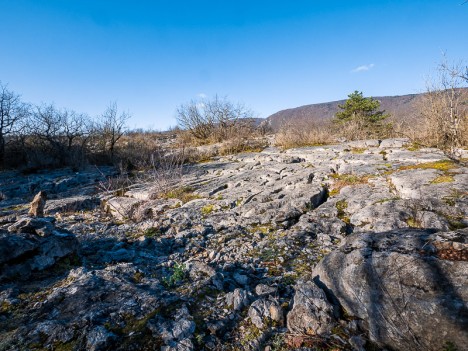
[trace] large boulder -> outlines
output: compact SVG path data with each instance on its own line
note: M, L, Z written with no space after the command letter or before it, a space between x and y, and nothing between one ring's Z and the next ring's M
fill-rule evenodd
M263 329L270 326L277 325L282 326L284 321L283 310L276 298L270 297L259 299L252 303L248 311L248 315L255 326L259 329Z
M23 233L36 234L42 236L46 236L50 235L54 232L55 228L53 224L56 220L52 217L42 218L27 217L23 217L18 220L13 224L7 227L9 232L18 233Z
M109 213L117 219L120 220L126 220L132 218L137 208L141 204L141 200L135 199L133 198L117 196L103 201L101 205L102 205L105 211Z
M434 233L428 230L411 230L400 229L382 233L362 233L349 236L338 249L327 256L314 268L313 273L317 282L325 285L330 295L336 297L347 314L364 321L371 340L381 346L397 350L439 350L448 345L454 345L460 350L468 345L468 288L468 229L451 232Z
M61 199L53 200L49 200L45 208L45 212L49 215L62 212L73 212L85 210L92 210L99 205L99 200L95 197L83 195L68 197Z
M324 291L313 282L308 281L306 282L298 282L296 286L296 290L293 301L293 307L287 316L287 324L289 331L293 333L313 335L322 334L330 332L333 327L336 323L336 318L338 315L337 306L330 303Z
M187 306L183 305L180 309L176 311L174 320L168 320L159 324L152 321L149 324L149 328L155 337L161 337L166 345L161 347L161 350L166 351L190 351L194 349L193 344L191 340L192 336L195 331L196 325L188 310Z
M76 252L78 245L78 241L73 233L55 231L51 235L45 236L29 233L24 233L14 234L6 232L0 232L0 281L12 279L26 279L35 271L41 271L53 265L60 259Z

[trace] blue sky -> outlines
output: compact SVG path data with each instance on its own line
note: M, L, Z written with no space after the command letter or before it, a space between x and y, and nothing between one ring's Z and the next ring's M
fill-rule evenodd
M333 1L293 0L285 1L207 0L189 1L167 0L142 1L112 0L0 0L2 41L0 53L0 80L31 103L53 102L59 107L66 107L94 115L101 113L112 100L132 114L131 127L163 129L175 124L175 109L181 104L201 96L221 95L244 103L263 118L282 109L308 104L342 99L355 89L363 91L366 96L395 95L422 92L425 78L434 69L445 51L449 59L456 61L468 59L468 4L462 5L463 0L417 1Z

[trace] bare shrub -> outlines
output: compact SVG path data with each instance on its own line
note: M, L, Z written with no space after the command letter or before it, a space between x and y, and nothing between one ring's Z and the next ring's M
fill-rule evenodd
M32 114L30 119L25 123L22 137L25 149L26 156L28 163L28 167L50 167L73 166L77 168L81 167L86 163L87 141L89 136L89 132L87 128L89 124L89 117L84 114L80 114L70 110L64 109L57 109L53 104L37 106Z
M288 148L320 145L329 144L335 141L335 136L333 133L333 127L332 123L325 121L309 121L305 118L300 120L296 120L285 123L281 126L279 132L275 135L276 144L284 148Z
M265 139L259 138L258 139L254 138L249 140L239 137L237 138L233 138L222 144L218 152L218 155L229 155L248 152L260 152L265 149L268 145Z
M444 61L438 66L436 77L428 80L426 93L423 96L418 108L418 114L405 124L403 133L409 137L417 144L430 147L437 147L443 150L452 157L457 157L457 150L461 147L468 147L468 91L462 87L467 86L468 81L464 76L466 69L462 64L450 64Z
M116 193L121 196L126 191L128 187L134 183L130 179L126 173L120 173L119 175L107 176L98 169L102 175L102 180L98 184L98 189L105 193L112 193L112 194Z
M13 141L15 135L21 131L22 127L22 122L29 117L30 111L29 105L22 102L19 95L7 89L7 87L0 82L0 168L3 168L6 154L6 147L7 141Z
M231 102L226 99L216 96L210 100L192 101L179 107L177 111L177 120L180 127L188 132L192 138L188 138L184 136L186 142L190 142L193 145L198 145L222 142L236 137L240 134L245 135L246 131L253 133L255 129L252 120L255 116L254 113L241 104Z
M184 166L186 158L184 149L178 150L165 150L161 149L154 152L149 159L147 164L141 166L145 171L141 179L146 182L151 183L158 193L165 193L174 188L179 184L184 172Z
M378 121L372 124L370 124L366 121L362 119L358 118L356 119L347 121L343 123L336 124L333 128L336 135L347 140L355 140L378 139L387 138L395 136L393 123L390 121Z
M112 163L115 159L115 150L117 142L122 138L126 130L126 123L131 116L128 112L118 112L118 108L116 102L111 102L105 111L94 124L94 132L96 137L95 142L99 142L102 149L108 152Z

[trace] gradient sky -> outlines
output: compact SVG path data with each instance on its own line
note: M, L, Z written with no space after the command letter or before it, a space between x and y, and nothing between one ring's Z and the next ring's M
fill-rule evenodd
M202 96L220 95L244 103L264 118L282 109L308 104L342 99L355 89L363 91L366 96L399 95L424 91L425 78L436 66L445 51L450 61L468 60L468 4L462 5L463 0L388 1L238 0L183 1L175 0L134 1L120 0L0 0L1 18L0 81L32 103L50 102L95 116L104 111L109 102L116 101L119 107L132 112L131 127L163 129L175 124L175 110L180 104Z

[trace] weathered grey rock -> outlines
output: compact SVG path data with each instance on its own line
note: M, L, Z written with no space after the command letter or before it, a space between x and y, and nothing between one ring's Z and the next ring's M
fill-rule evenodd
M296 291L294 297L292 310L287 314L287 325L290 332L295 333L313 335L320 335L329 332L336 325L337 307L329 302L324 291L313 282L309 281L305 282L300 282L296 284Z
M269 286L264 284L258 284L255 288L255 293L259 296L270 295L274 295L277 291L277 287L273 286Z
M239 273L240 272L235 272L233 275L234 280L240 285L243 286L247 286L249 283L249 278L247 275Z
M46 336L48 342L57 342L66 343L72 340L74 336L74 331L69 329L62 323L55 321L46 321L36 325L35 329L33 333L33 337L37 338L37 340L44 339Z
M103 204L105 210L110 213L116 218L120 220L130 219L133 217L134 213L141 201L137 199L125 197L114 197L105 201Z
M252 303L249 309L248 314L253 324L259 329L263 329L267 327L272 326L272 322L276 325L282 325L284 322L284 317L283 310L277 300L272 297L258 299Z
M111 332L108 331L105 327L101 326L97 326L90 331L87 336L87 349L91 351L95 351L106 350L110 348L111 342L115 339L115 335Z
M52 234L55 228L53 224L56 220L53 218L40 218L24 217L8 227L8 232L19 233L23 233L36 234L42 236L47 236Z
M392 139L386 139L382 140L379 146L381 148L401 148L408 144L410 142L408 138L394 138Z
M392 183L395 187L401 197L405 199L419 199L427 196L427 193L430 182L434 180L441 173L435 169L419 169L417 170L406 170L394 173L390 177Z
M347 238L341 247L324 258L313 271L316 280L325 285L338 300L344 309L349 315L362 319L366 322L370 339L382 346L397 350L419 349L441 350L446 342L450 342L462 349L468 344L468 316L467 309L468 293L466 287L468 272L468 229L455 232L433 234L429 231L419 230L400 230L383 233L371 233L355 234Z
M365 347L366 343L365 339L362 336L358 335L354 335L356 336L352 336L348 341L349 345L350 344L354 351L366 351Z
M203 262L199 261L191 261L186 263L186 267L190 276L192 279L196 279L200 277L207 277L211 278L216 275L216 270L207 264Z
M232 306L235 311L240 310L249 303L249 296L247 291L242 289L237 288L231 293L226 294L226 305L230 307Z
M55 264L57 260L76 252L79 243L73 234L65 233L60 233L52 234L46 237L42 237L35 234L26 233L18 234L12 234L4 232L0 232L0 264L1 268L0 275L0 281L14 279L26 279L35 271L41 271Z
M161 347L161 351L190 351L194 350L193 342L189 339L184 339L177 342L171 342L169 346L163 346Z
M195 323L190 315L186 306L184 304L176 313L173 320L167 321L158 326L150 324L150 328L155 335L160 336L167 345L166 350L193 350L193 345L190 339L195 330Z
M99 206L99 201L96 197L88 196L74 196L56 200L51 200L47 201L45 208L45 212L49 215L61 212L74 212L79 211L90 210L94 209Z
M377 147L379 147L380 143L380 141L378 140L358 140L356 141L352 141L347 143L347 144L349 147L358 148Z
M30 205L30 209L28 214L31 216L38 217L43 217L44 215L44 209L46 202L47 196L45 191L40 191L34 198Z
M322 295L306 285L294 290L293 283L297 278L309 280L313 266L334 249L346 247L347 236L362 233L379 238L381 232L416 226L444 230L468 225L468 169L459 164L452 164L448 172L416 164L446 159L443 153L435 149L408 150L398 146L399 141L383 141L378 148L376 140L348 145L334 145L284 150L270 149L262 153L250 153L217 157L206 163L187 165L174 192L169 200L157 192L157 185L147 181L130 186L122 197L105 192L96 195L96 188L109 189L113 181L89 172L84 175L62 170L43 172L25 177L0 173L0 231L9 227L25 214L31 191L46 190L50 195L45 213L57 213L57 223L33 222L15 223L9 236L21 239L19 246L0 247L0 259L8 261L8 267L38 254L35 241L43 241L66 229L75 234L81 243L76 255L52 269L44 269L26 281L13 277L0 285L0 331L0 350L19 350L32 345L45 349L74 345L76 349L97 348L122 350L127 349L161 348L161 334L165 335L163 350L221 349L252 350L271 343L271 333L284 333L282 306L289 304L293 310L289 323L295 319L297 330L312 332L314 328L327 333L327 314L316 306L325 303ZM404 257L409 256L424 260L449 260L454 267L466 255L458 236L445 233L435 237L425 248L437 245L437 256L425 256L401 242L387 251L381 244L363 244L364 267L378 266L375 271L388 272L399 265L387 257L396 257L428 282L438 280ZM388 290L394 292L401 284L404 298L394 300L399 307L426 303L428 314L404 311L402 315L421 336L418 317L429 321L435 303L432 298L445 289L442 279L426 288L421 281L404 272L410 279L396 282L390 276ZM352 320L340 321L339 336L331 329L331 339L345 348L359 349L368 336L354 337L365 332L376 320L362 313ZM371 283L358 277L339 290L351 305L353 299L374 296L363 292L364 286L376 281L369 267ZM347 268L360 264L360 257L348 261L351 249L336 266L333 282L349 281ZM466 298L452 295L438 302L440 306L466 303ZM451 315L454 325L463 325L463 314L456 311ZM95 198L101 199L105 213L86 201ZM449 278L459 283L465 277L460 269L458 276L452 271ZM257 326L243 323L246 308ZM428 297L417 291L412 295L413 282L427 291ZM326 291L326 299L334 301L333 292ZM402 182L398 189L392 182L392 177ZM189 312L178 315L185 303ZM119 210L105 206L110 200ZM407 196L407 192L420 194L418 198ZM448 181L434 181L443 174ZM429 168L428 176L424 179L423 168ZM295 313L301 304L304 313ZM7 266L0 262L0 273ZM196 320L197 332L191 331ZM119 220L110 221L109 214Z

